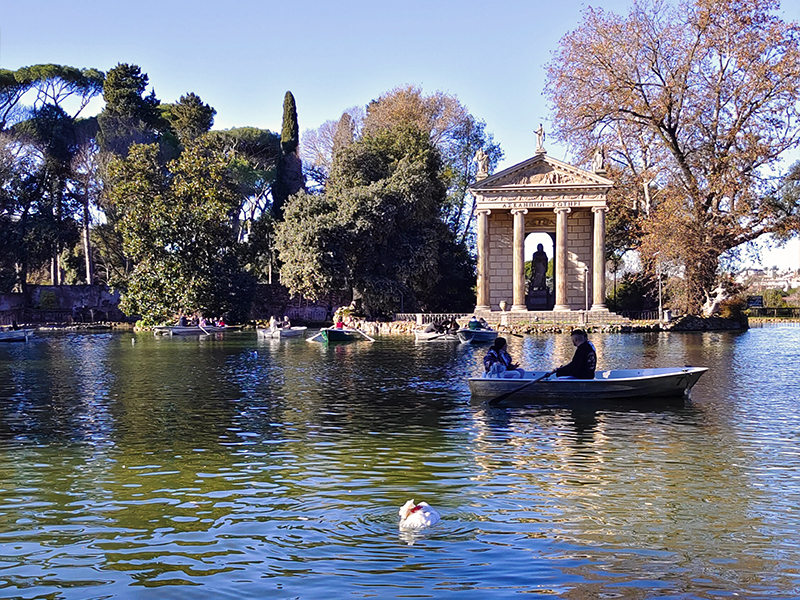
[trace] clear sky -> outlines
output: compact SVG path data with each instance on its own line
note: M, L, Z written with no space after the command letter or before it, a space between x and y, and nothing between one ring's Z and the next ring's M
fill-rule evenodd
M400 0L241 0L237 2L150 0L123 2L112 0L35 1L0 0L0 68L13 69L39 63L54 63L108 70L121 62L137 64L147 74L159 100L175 103L182 94L192 91L217 110L215 129L249 126L280 130L284 92L291 90L296 100L301 131L340 117L344 110L355 105L363 106L387 90L407 84L420 86L428 94L439 90L457 96L475 117L482 119L506 153L502 169L533 156L535 144L534 130L541 121L547 131L549 110L543 98L544 68L562 35L579 26L582 11L591 4L624 14L632 3L627 0L607 0L591 3L569 0ZM763 264L798 268L800 245L795 239L784 252L763 254ZM781 13L785 20L800 20L800 0L783 0ZM568 150L548 138L547 151L556 158L568 159Z

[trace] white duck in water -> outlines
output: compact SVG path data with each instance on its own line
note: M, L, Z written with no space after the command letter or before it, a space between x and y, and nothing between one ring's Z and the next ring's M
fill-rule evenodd
M399 513L401 519L399 525L400 529L422 529L436 524L440 519L440 515L424 501L416 505L413 499L408 501L400 508Z

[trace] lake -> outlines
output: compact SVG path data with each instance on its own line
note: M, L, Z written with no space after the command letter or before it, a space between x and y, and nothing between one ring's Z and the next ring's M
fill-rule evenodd
M488 407L471 401L465 376L481 373L485 347L445 343L415 344L412 338L382 337L375 341L325 346L298 340L259 340L253 332L186 338L133 334L42 334L25 344L0 344L0 597L33 599L454 598L662 598L800 598L800 327L763 327L739 333L592 334L600 369L695 365L710 367L685 403L606 403L597 407L543 406ZM568 361L573 350L567 335L509 337L510 352L526 367L543 370ZM434 505L443 518L438 525L415 535L398 531L398 507L411 498Z

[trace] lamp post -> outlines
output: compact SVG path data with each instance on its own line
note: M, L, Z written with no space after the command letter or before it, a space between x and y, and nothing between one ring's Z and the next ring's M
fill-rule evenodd
M663 319L662 300L662 288L661 265L660 258L658 251L656 254L657 261L657 265L658 291L658 319L660 323Z
M585 302L585 311L588 311L588 275L589 269L585 265L584 270L584 280Z

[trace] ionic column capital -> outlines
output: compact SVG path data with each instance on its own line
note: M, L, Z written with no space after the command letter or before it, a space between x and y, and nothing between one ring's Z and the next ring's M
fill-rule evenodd
M603 213L608 212L609 208L604 206L600 207L592 207L592 209L591 209L593 213Z
M557 207L553 209L553 210L555 214L562 213L568 214L573 210L569 207Z
M480 209L476 209L475 214L481 216L487 216L491 215L491 210L489 209L482 208Z
M524 215L528 213L528 209L526 208L515 208L510 211L512 215L515 215L520 214Z

